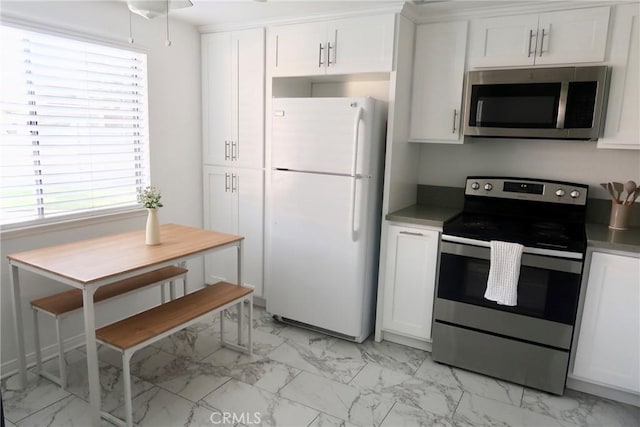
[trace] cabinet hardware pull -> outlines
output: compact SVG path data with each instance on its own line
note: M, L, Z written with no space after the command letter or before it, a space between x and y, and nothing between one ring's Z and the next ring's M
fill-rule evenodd
M278 65L279 47L279 37L280 36L276 35L276 44L275 49L276 47L275 56L275 66L277 69Z
M423 233L413 232L404 231L400 231L400 234L402 234L414 236L418 236L423 237L424 235Z
M237 174L235 174L235 173L231 175L231 180L232 184L231 191L233 192L237 192L237 183L238 179Z
M323 45L321 42L319 45L319 59L318 64L319 62L319 68L323 66L324 64L322 56L323 56L322 53L324 49Z
M458 113L457 114L457 109L454 109L453 112L453 120L452 133L455 134L456 132L456 120Z
M540 47L540 55L538 56L542 57L544 50L544 43L545 35L549 35L545 33L545 29L542 29L542 33Z
M227 140L225 140L225 148L224 161L229 160L229 141Z
M334 60L332 64L331 57L331 50L336 48L335 47L334 45L333 48L330 42L328 42L327 62L327 66L332 66L330 65L335 64L335 53L334 56Z
M529 36L528 53L528 57L531 57L532 53L531 50L533 35L533 30L530 30L529 32ZM537 36L537 30L536 32L536 38ZM535 54L535 50L533 53Z
M231 160L236 161L237 161L238 155L238 142L233 140L231 142Z
M225 192L229 192L230 189L229 184L229 174L227 173L225 173Z

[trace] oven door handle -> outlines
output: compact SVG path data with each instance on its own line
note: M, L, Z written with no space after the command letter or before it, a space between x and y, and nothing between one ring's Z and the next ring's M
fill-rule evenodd
M579 274L582 272L582 262L579 260L565 259L527 253L523 253L521 260L521 265L529 267ZM489 242L480 242L484 245L473 245L447 241L446 242L444 234L440 246L442 254L447 254L467 257L481 259L490 261L490 253Z
M580 260L584 259L582 253L562 251L558 250L539 248L535 248L525 247L522 253L526 253L535 255L548 256ZM444 241L459 243L463 244L483 247L490 248L490 242L462 237L443 234L441 239Z

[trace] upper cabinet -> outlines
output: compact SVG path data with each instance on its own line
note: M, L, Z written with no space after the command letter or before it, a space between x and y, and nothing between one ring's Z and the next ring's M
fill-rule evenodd
M605 58L609 21L610 7L599 7L526 15L501 17L478 20L474 25L471 38L470 67L530 66L537 65L568 64L591 62L603 62Z
M462 97L465 65L467 34L467 22L455 22L419 25L416 30L410 134L410 141L419 142L431 142L462 143L460 130Z
M271 27L269 31L268 53L271 72L273 76L305 76L331 74L346 74L370 72L387 72L392 70L395 16L393 14L342 19L326 22L297 24Z
M640 34L639 30L640 22L640 5L636 3L616 7L615 12L610 54L611 80L604 136L598 140L598 148L640 149L640 123L638 119L640 115L639 101L640 95L640 46Z
M263 168L264 125L264 29L260 28L240 31L208 34L202 35L202 67L204 164L240 167Z

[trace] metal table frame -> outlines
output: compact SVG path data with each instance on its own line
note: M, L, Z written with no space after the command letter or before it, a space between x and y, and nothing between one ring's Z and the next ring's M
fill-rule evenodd
M15 333L20 386L24 388L27 382L26 377L27 372L22 308L21 299L19 269L29 271L36 274L82 290L83 294L83 309L89 384L90 396L90 403L92 407L92 425L100 426L100 415L101 399L97 347L95 331L96 327L95 323L94 294L99 287L160 268L185 262L189 259L232 247L237 247L237 283L242 284L243 237L239 240L173 258L164 262L151 264L125 273L119 274L87 284L69 278L62 274L35 267L8 256L10 267L10 278L12 285L12 297ZM243 304L238 304L238 316L243 316ZM241 328L238 328L238 342L242 344Z

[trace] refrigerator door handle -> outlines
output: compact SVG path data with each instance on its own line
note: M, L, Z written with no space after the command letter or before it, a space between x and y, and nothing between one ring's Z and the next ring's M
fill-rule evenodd
M357 241L358 235L357 231L355 228L356 206L356 189L357 179L362 177L357 174L358 152L360 123L363 111L362 107L358 107L355 119L353 142L354 153L353 154L352 176L351 193L351 212L350 229L352 241Z

